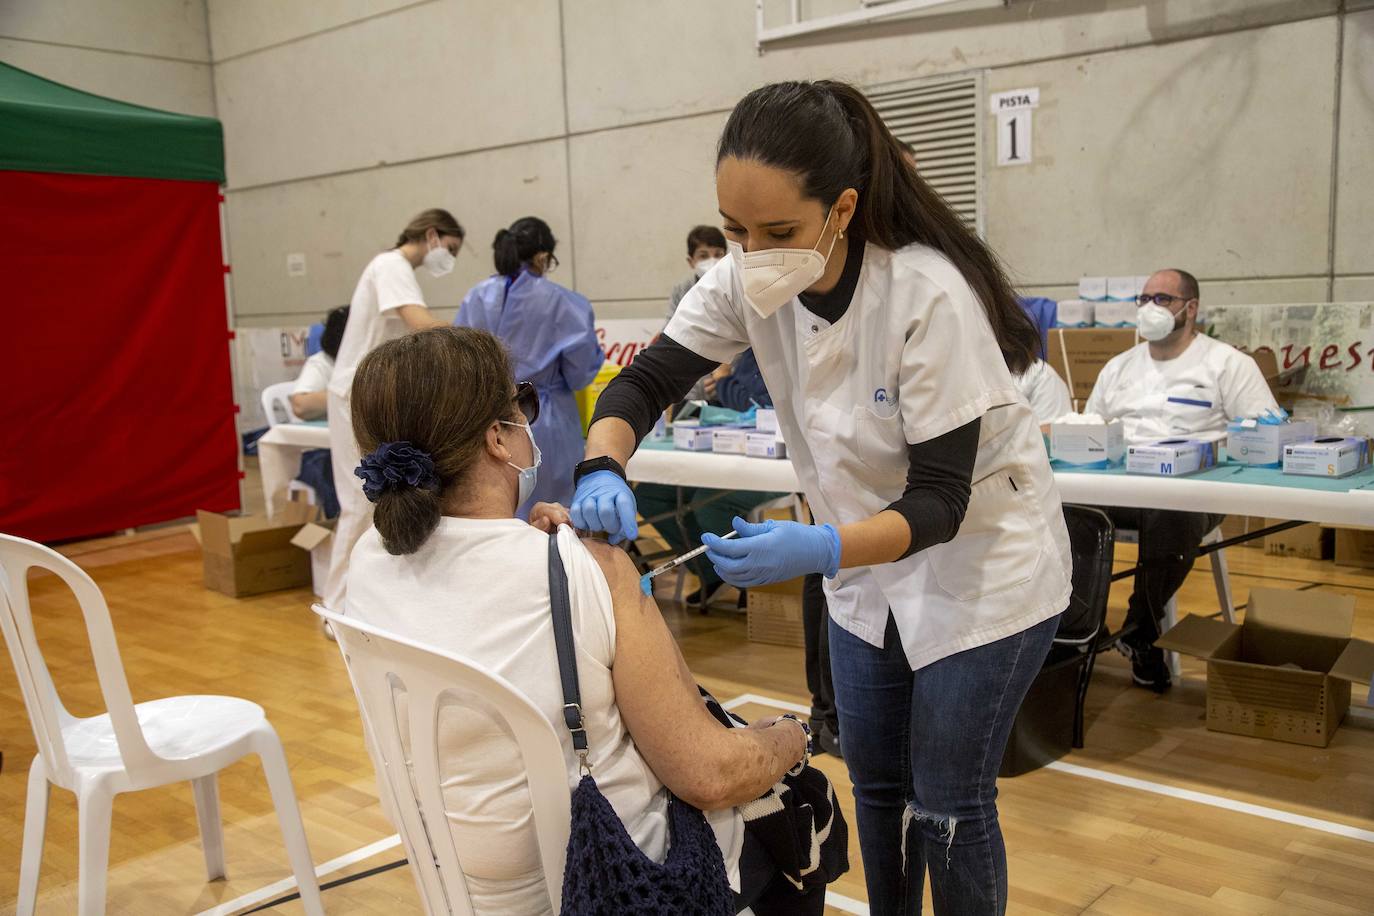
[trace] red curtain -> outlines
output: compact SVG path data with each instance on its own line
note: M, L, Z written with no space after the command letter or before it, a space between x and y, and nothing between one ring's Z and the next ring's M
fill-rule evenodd
M237 445L216 184L208 182L0 171L0 482L0 532L46 541L96 534L192 515L197 508L224 511L239 507Z

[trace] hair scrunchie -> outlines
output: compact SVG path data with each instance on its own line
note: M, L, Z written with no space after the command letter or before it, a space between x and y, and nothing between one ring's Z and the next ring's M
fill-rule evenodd
M353 473L363 481L363 491L368 500L375 503L384 493L408 487L435 490L439 490L440 484L433 460L429 454L406 441L381 443L377 449L362 458L360 465Z

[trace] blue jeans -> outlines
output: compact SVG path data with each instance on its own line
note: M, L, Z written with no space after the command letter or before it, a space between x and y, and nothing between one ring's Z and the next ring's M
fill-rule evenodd
M912 672L893 618L889 615L883 648L874 647L830 621L830 654L842 749L854 788L859 839L872 916L909 916L920 912L925 870L930 869L934 913L973 916L1005 913L1007 901L1006 853L996 811L996 779L1014 718L1050 647L1057 628L1058 616L993 643L958 653Z

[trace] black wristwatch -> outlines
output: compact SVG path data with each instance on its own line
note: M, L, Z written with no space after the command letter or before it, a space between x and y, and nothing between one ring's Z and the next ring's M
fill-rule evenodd
M624 480L627 480L626 472L619 462L609 456L600 456L584 460L576 465L574 473L574 486L587 474L605 470L613 472Z

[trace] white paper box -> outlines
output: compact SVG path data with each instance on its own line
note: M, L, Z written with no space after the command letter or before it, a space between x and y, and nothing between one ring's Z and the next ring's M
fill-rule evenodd
M774 433L752 432L746 435L746 455L753 457L776 459L786 458L786 447L784 441Z
M673 436L674 448L678 450L695 451L711 451L713 446L713 431L695 426L676 424L673 429Z
M778 430L778 423L775 409L771 408L757 408L755 418L756 428L759 433L765 432L776 433Z
M1124 434L1122 421L1117 419L1110 422L1098 424L1062 423L1051 423L1050 438L1051 458L1076 466L1103 467L1121 464L1125 454Z
M1304 442L1291 443L1284 445L1282 473L1306 476L1343 477L1361 470L1370 463L1370 445L1368 439L1355 437L1323 437Z
M1108 281L1106 277L1081 277L1078 284L1078 295L1080 299L1090 301L1101 301L1107 299L1108 287Z
M1135 327L1137 323L1137 304L1133 301L1104 301L1095 304L1094 315L1094 322L1096 327Z
M1216 462L1216 443L1191 439L1168 439L1148 444L1128 447L1126 468L1128 473L1176 477L1194 473L1214 466Z
M1281 467L1283 459L1283 446L1289 443L1313 439L1316 433L1315 426L1311 421L1292 421L1279 424L1267 425L1248 419L1228 423L1227 454L1231 461L1254 466Z
M715 429L712 434L712 452L726 454L738 454L742 455L746 453L746 430L735 428Z
M1057 309L1056 326L1061 327L1093 327L1095 318L1094 312L1095 303L1083 300L1067 300L1058 303Z
M1107 298L1116 301L1129 301L1134 303L1137 292L1135 275L1125 277L1109 277L1107 285Z

